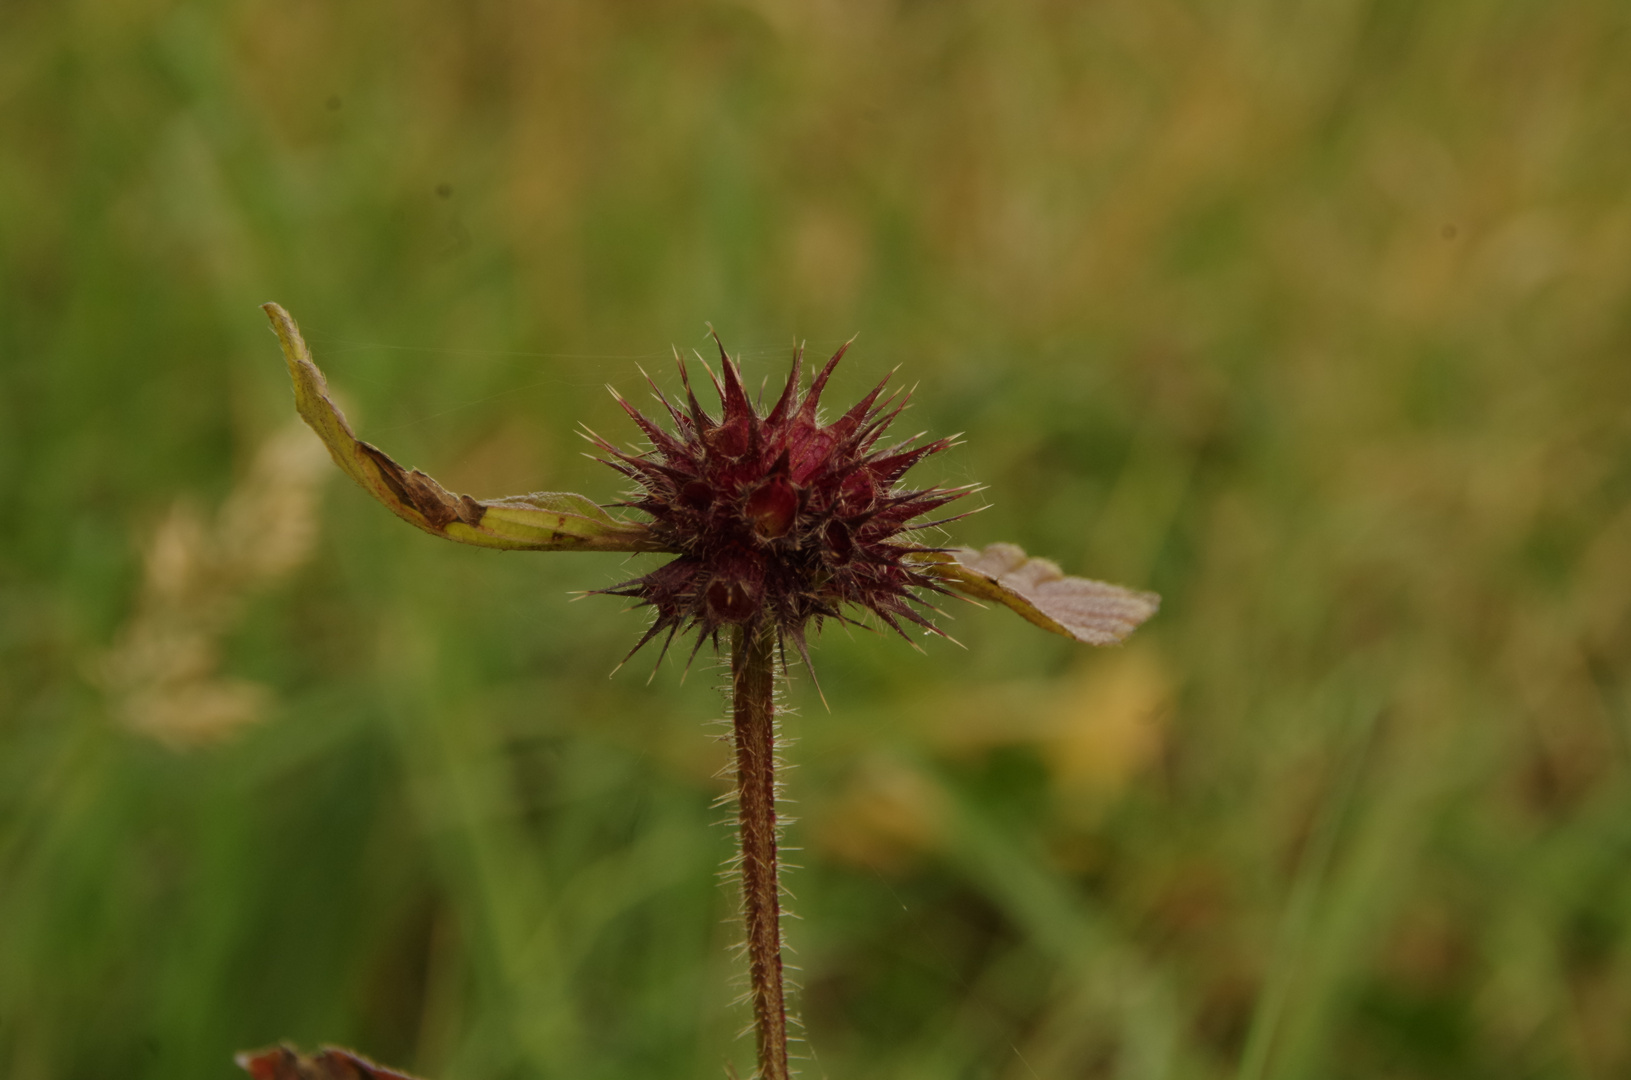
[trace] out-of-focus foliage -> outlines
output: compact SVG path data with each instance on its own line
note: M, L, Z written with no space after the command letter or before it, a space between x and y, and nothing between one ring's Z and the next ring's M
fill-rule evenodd
M627 392L711 320L756 376L779 374L795 334L818 352L860 330L842 391L903 363L920 428L968 435L932 480L988 482L994 508L954 528L957 543L1013 539L1075 572L1163 592L1164 611L1124 649L1102 652L1051 639L1005 613L955 608L958 648L828 632L815 653L832 713L794 676L795 945L816 1077L1601 1077L1631 1073L1631 783L1627 685L1631 646L1631 8L1612 0L996 3L50 2L11 0L0 11L0 1014L0 1074L15 1080L230 1077L233 1049L335 1040L432 1078L714 1077L748 1055L731 1008L730 899L713 878L730 845L716 810L715 670L607 673L641 628L610 599L566 596L630 576L617 556L471 551L404 528L336 473L323 488L313 549L270 569L229 523L265 478L252 463L292 410L282 363L257 304L276 299L295 311L359 430L464 492L617 491L613 474L579 457L573 424L630 436L601 383ZM133 694L182 672L236 731L181 752L132 729ZM221 590L148 635L164 581Z

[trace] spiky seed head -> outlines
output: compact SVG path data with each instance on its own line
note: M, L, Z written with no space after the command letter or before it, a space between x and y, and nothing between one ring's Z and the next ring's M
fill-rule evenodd
M923 546L904 540L918 518L967 492L963 489L908 489L900 481L912 465L950 445L950 440L879 445L887 428L906 404L906 393L882 397L887 378L835 421L824 424L817 411L823 391L847 344L819 371L806 391L802 387L802 350L796 350L786 386L767 413L748 399L737 363L720 348L721 374L709 373L722 407L717 419L698 404L683 359L677 357L685 398L682 408L651 384L673 427L662 427L618 396L618 401L652 445L642 453L628 453L593 435L608 464L639 485L625 505L650 515L652 533L679 556L650 573L604 591L636 599L656 610L656 620L634 650L661 634L694 629L698 646L731 625L757 630L769 623L804 654L807 626L861 607L904 636L903 619L939 633L914 605L924 606L913 590L945 591L931 579L911 568L903 556Z

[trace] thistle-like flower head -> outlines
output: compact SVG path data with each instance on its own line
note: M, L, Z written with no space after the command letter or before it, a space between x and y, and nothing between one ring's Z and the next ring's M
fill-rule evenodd
M682 409L651 385L673 425L667 430L618 396L619 402L651 444L644 453L628 453L591 434L608 464L636 482L638 489L624 505L650 515L652 535L679 557L643 576L608 590L652 606L657 616L637 648L659 635L693 628L699 645L733 624L755 629L769 623L804 652L807 623L847 618L846 609L864 608L904 636L902 620L939 632L915 607L917 590L940 590L940 585L909 562L927 550L903 535L934 523L917 520L972 489L904 488L901 478L916 462L949 446L952 441L886 443L882 436L908 402L905 392L884 397L886 379L830 424L818 412L823 391L847 344L801 389L802 351L798 349L781 395L767 408L750 400L737 365L720 347L721 374L710 372L722 409L716 418L698 404L683 359L677 356L686 399Z

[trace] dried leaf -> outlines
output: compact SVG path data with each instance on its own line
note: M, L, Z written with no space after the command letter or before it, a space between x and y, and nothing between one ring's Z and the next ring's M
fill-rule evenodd
M471 545L512 550L664 551L643 524L616 519L583 495L547 491L486 501L451 493L425 473L403 468L376 447L357 439L345 417L328 397L326 380L314 362L293 318L279 304L263 304L282 347L293 383L298 413L323 440L336 464L397 516L432 534Z
M380 1066L350 1051L331 1046L310 1057L302 1056L291 1046L284 1044L263 1050L239 1053L234 1060L256 1080L416 1080L407 1074Z
M970 548L918 553L914 558L930 573L946 585L973 598L1005 604L1039 627L1088 644L1105 645L1121 642L1159 609L1159 596L1093 580L1066 576L1056 564L1043 558L1030 558L1016 544L996 543L981 552Z

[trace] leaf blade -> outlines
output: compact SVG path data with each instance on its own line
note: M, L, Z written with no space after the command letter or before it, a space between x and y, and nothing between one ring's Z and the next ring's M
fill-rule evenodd
M583 495L548 491L485 501L452 492L418 469L405 469L377 447L358 439L343 413L330 399L325 377L316 365L294 319L279 304L262 305L279 340L292 382L298 413L321 438L337 466L398 517L431 534L465 544L507 550L577 550L631 552L664 550L644 524L617 519Z
M910 557L940 582L971 598L1003 604L1043 629L1090 645L1119 644L1159 609L1160 596L1090 579L1067 576L1048 559L1030 557L1015 544L995 543L980 551L970 548L920 552Z

